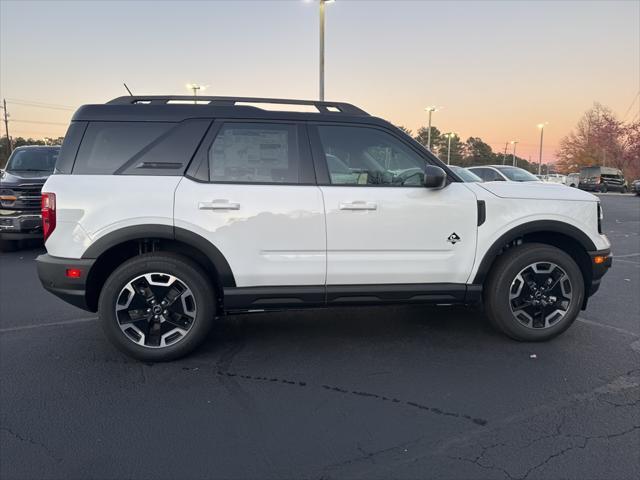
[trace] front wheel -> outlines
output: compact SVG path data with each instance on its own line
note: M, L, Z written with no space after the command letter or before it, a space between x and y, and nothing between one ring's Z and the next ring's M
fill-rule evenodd
M147 254L132 258L121 265L111 274L105 283L99 298L98 313L104 331L114 345L129 355L140 360L153 362L173 360L191 352L205 339L213 323L216 307L214 289L206 275L197 264L182 256L166 252Z
M492 324L511 338L522 341L543 341L553 338L566 330L577 317L583 302L585 290L582 274L576 262L567 254L558 248L543 244L525 244L507 251L496 261L484 288L484 297L487 313Z

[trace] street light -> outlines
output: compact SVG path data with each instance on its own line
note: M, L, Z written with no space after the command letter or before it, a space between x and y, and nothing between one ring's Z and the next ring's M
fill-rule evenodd
M319 19L320 23L319 34L319 97L320 101L324 101L324 71L325 49L324 41L325 35L325 4L334 2L336 0L319 0Z
M513 146L512 163L513 166L517 166L516 163L516 147L519 142L514 140L510 142Z
M451 139L456 136L457 136L457 133L455 132L448 132L450 133L446 133L444 136L448 138L447 160L447 165L450 165L450 159L451 143Z
M543 140L544 128L548 123L549 122L545 122L537 125L537 126L540 130L540 141L539 154L539 158L538 175L541 175L542 159L542 152Z
M196 99L198 90L199 91L204 91L209 86L207 85L200 85L196 83L191 83L186 85L186 88L193 91L194 100L194 104L197 104L197 99Z
M431 128L432 116L433 112L437 112L438 111L438 107L434 106L429 106L425 108L425 111L427 111L429 115L428 120L428 143L427 147L430 152L431 150Z

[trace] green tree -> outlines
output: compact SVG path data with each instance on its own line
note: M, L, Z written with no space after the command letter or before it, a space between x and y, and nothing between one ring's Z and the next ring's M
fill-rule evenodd
M496 160L496 156L492 150L492 148L479 137L469 137L464 144L464 151L465 155L463 161L463 166L484 165L494 164Z
M411 137L413 137L413 132L409 129L403 126L397 126L397 128L404 132L406 134Z
M420 127L418 130L416 135L414 139L421 144L426 147L428 147L428 134L429 130L428 127ZM437 127L433 126L431 128L431 138L432 148L438 141L441 136L441 132L439 131Z

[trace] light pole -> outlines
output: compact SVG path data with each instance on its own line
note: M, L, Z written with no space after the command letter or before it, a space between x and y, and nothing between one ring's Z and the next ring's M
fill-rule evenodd
M437 112L438 108L435 106L429 106L424 109L429 113L428 120L428 143L427 147L430 152L431 150L431 134L432 116L433 112Z
M537 126L540 130L540 137L539 156L538 175L541 175L542 159L543 136L544 132L544 128L548 123L549 122L545 122L537 125Z
M514 140L514 141L509 142L513 145L512 162L513 167L517 166L516 163L516 147L519 142Z
M450 159L451 143L451 138L457 135L455 132L450 132L444 135L448 138L447 160L447 165L450 165Z
M204 91L208 86L204 85L200 85L196 83L186 84L186 88L193 91L194 100L194 104L197 104L197 92L200 91Z
M506 163L507 151L509 142L505 142L505 147L503 157L503 165L507 164Z
M324 101L324 93L325 89L324 80L325 46L325 4L334 2L336 0L319 0L319 97L320 101Z

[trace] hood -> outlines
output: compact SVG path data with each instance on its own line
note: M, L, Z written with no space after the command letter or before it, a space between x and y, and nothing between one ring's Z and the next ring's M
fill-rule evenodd
M578 189L559 184L538 182L488 182L476 184L495 195L502 198L542 200L560 200L583 201L595 202L599 200L596 196Z
M46 172L24 171L15 171L11 172L3 171L0 175L0 185L4 186L25 183L44 183L51 174Z

